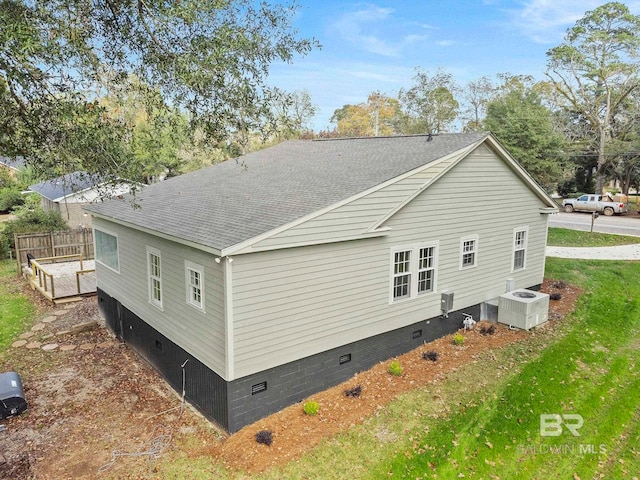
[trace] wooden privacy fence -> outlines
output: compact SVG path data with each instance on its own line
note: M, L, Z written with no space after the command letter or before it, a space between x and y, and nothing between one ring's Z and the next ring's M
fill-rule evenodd
M70 255L81 255L83 259L94 259L93 237L92 230L88 229L78 229L65 231L40 233L18 234L14 234L16 259L17 261L18 273L22 275L22 265L27 264L28 260L27 255L31 254L34 258L55 257Z

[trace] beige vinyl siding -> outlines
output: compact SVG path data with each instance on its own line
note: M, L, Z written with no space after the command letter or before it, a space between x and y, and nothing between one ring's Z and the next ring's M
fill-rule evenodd
M457 157L428 165L422 170L409 177L397 181L388 186L335 208L312 219L277 234L253 245L255 249L314 241L324 241L361 234L379 221L383 216L401 204L424 185L444 171L455 161Z
M547 217L538 212L543 203L510 169L487 148L481 146L391 217L383 226L392 228L386 237L324 245L287 249L235 256L233 266L233 294L235 374L237 378L342 345L440 315L440 293L445 290L454 292L454 309L462 309L493 298L506 291L506 279L513 278L518 288L542 283ZM436 243L438 248L436 279L437 291L405 300L390 303L390 262L392 249ZM512 272L513 227L526 225L529 229L526 270ZM477 267L460 271L460 238L478 234ZM392 191L388 197L399 203L401 199ZM380 190L374 194L382 199L385 192ZM379 219L388 213L382 210ZM364 197L358 203L368 203Z
M207 253L97 218L94 218L94 227L118 236L120 274L96 262L98 286L151 326L196 357L220 375L225 377L225 342L223 266L214 262L214 257ZM187 304L185 269L185 259L204 268L205 311L194 308ZM162 298L162 311L149 302L148 272L146 254L148 246L161 253Z

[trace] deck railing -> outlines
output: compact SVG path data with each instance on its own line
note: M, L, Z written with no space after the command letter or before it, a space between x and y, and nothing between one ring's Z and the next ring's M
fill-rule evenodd
M81 276L87 274L95 272L95 269L84 269L82 253L74 255L65 255L61 256L40 258L31 260L31 269L32 271L31 284L52 301L57 298L55 288L54 274L51 273L42 265L53 264L60 262L70 262L75 261L79 262L80 270L75 270L76 284L77 289L75 293L82 294L81 285ZM68 296L70 292L66 291L64 296Z

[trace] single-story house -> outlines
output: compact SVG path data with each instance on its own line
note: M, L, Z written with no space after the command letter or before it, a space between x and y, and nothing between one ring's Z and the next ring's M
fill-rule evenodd
M348 378L353 374L462 327L465 314L481 319L490 315L498 297L513 288L538 289L543 280L548 214L557 212L557 206L490 133L467 133L287 142L147 187L134 201L140 208L129 208L130 201L111 200L85 207L93 216L99 305L111 330L145 357L176 390L209 418L231 432Z
M120 185L111 185L96 176L83 171L77 171L62 176L29 186L29 190L38 193L41 197L41 205L45 211L59 211L71 229L84 228L91 228L91 217L83 211L83 206L88 203L96 201L108 196L119 196L129 192L131 188L124 183Z

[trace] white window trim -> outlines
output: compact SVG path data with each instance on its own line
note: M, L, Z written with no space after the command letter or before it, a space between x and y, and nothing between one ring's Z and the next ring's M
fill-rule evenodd
M93 234L94 242L94 257L95 261L109 269L114 272L119 274L120 272L119 267L120 263L119 254L119 241L118 234L105 229L93 227L93 231L94 230ZM116 238L117 254L117 260L118 268L116 269L105 263L98 258L97 243L95 240L96 238L96 230L104 234L112 236Z
M189 261L185 259L185 274L186 296L187 303L193 307L204 312L205 310L205 291L204 270L203 266ZM200 277L200 302L195 301L192 297L192 292L191 277L190 272L192 271L197 272Z
M148 282L148 299L150 303L161 310L163 309L163 297L164 299L162 284L162 259L160 250L152 247L147 246L146 249L147 276ZM160 300L155 299L153 293L153 278L151 272L151 266L150 257L151 253L159 258L160 271L160 275L157 279L159 283L160 291Z
M479 237L476 233L476 235L465 236L460 238L460 248L459 269L464 270L471 269L477 267L478 263L479 241ZM470 241L475 241L474 259L474 263L471 265L463 265L463 260L465 252L463 251L464 243Z
M395 304L421 297L432 295L437 292L438 267L439 245L439 241L433 241L410 246L392 247L390 254L390 273L389 304ZM395 264L395 254L404 251L410 251L411 255L408 274L410 275L409 295L401 298L394 298L394 282L395 274L394 270ZM434 273L433 286L432 290L418 293L419 275L419 255L421 249L434 247L434 262L433 269Z
M513 229L512 244L512 249L511 272L517 272L525 270L527 265L527 257L529 234L529 226L521 226ZM516 243L516 237L517 233L525 231L525 239L523 248L517 250L524 250L524 255L523 264L522 268L516 270L515 267Z

